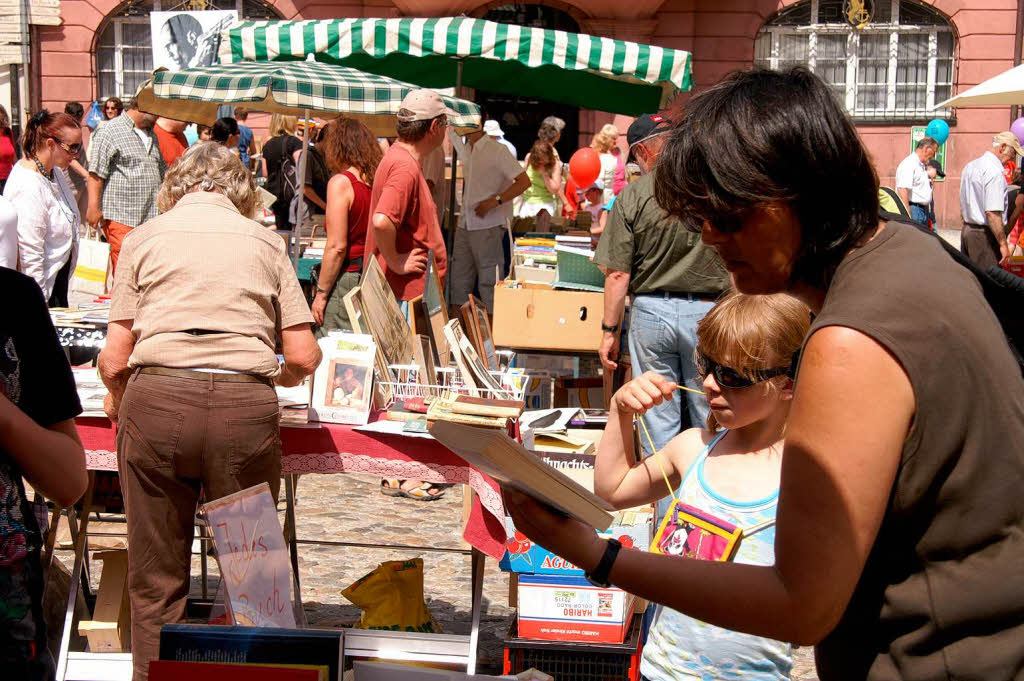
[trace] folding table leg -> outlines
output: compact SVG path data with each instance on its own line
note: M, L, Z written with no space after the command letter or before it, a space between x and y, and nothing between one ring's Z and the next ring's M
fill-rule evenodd
M301 590L298 561L297 536L297 530L295 518L296 476L292 474L286 474L284 478L286 495L286 517L285 538L289 546L289 552L292 566L295 606L294 610L298 626L302 627L306 626L306 619L304 610L302 606Z
M76 528L74 506L67 508L69 525L72 529L75 551L74 563L69 582L68 596L57 663L57 670L56 677L57 681L64 681L67 670L69 650L79 586L79 581L83 573L84 560L87 549L89 514L89 510L92 504L95 487L95 473L89 471L89 481L82 508L81 526Z
M482 594L484 577L485 555L474 547L471 556L472 571L471 582L472 590L471 613L471 626L469 646L469 659L467 665L467 674L471 675L475 674L478 654L479 631L483 598Z

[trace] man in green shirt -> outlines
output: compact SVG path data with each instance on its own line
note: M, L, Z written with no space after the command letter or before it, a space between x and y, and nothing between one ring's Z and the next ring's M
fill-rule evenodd
M619 329L627 293L632 296L628 341L634 376L649 370L696 389L702 383L693 360L697 324L730 284L728 274L716 252L702 243L700 234L685 230L679 219L668 215L654 199L653 167L670 127L666 119L657 114L640 116L626 132L631 154L645 175L622 190L617 197L595 253L594 262L607 269L604 298L603 337L599 352L605 369L616 369L619 350ZM682 400L667 401L644 415L656 449L660 449L684 428L704 425L709 409L706 400L701 395L686 392L686 411L681 408Z

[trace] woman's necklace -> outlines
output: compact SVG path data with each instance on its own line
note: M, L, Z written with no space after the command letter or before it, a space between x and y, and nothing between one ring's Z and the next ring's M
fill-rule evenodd
M47 172L44 166L38 158L39 157L32 157L38 170L41 175L51 181L53 181L53 177L52 170Z
M54 186L54 178L52 170L48 173L43 165L36 156L33 159L39 172L46 181L53 195L59 209L73 229L77 229L77 216L73 208L71 209L67 199L64 195L63 187L59 191Z

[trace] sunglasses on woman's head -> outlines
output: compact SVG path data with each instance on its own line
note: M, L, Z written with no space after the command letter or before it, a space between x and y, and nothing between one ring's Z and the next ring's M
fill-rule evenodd
M696 357L696 363L699 374L704 377L712 373L720 387L733 389L746 388L779 376L788 375L790 371L790 366L753 371L753 380L736 369L719 364L702 353L698 353Z

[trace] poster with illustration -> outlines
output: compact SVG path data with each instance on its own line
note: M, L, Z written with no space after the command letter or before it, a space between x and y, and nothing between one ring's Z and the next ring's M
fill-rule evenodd
M741 528L676 500L671 506L654 538L650 548L651 552L697 559L728 562L732 558L742 533Z
M211 65L216 61L222 32L238 20L237 10L212 10L208 11L150 11L151 34L154 69L164 67L172 71Z
M373 337L367 334L338 333L329 335L318 341L323 354L321 363L314 375L309 414L310 421L363 425L367 423L370 409L373 399L373 371L376 348Z

